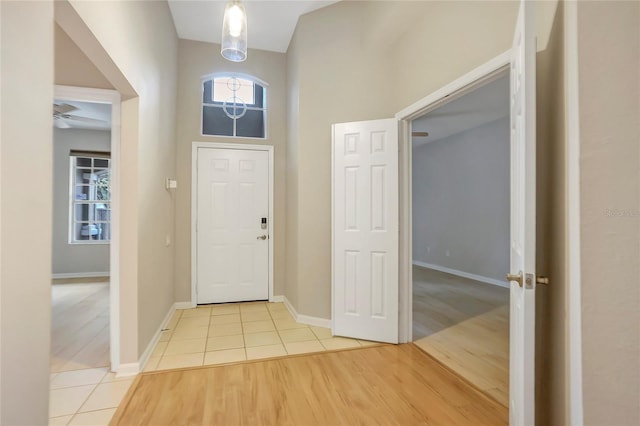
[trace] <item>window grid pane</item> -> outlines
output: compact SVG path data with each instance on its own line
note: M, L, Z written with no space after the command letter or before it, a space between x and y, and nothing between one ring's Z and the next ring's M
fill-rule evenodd
M236 137L259 138L266 139L266 112L265 103L266 89L256 82L246 79L229 76L205 80L203 84L202 135Z
M111 237L110 232L111 209L109 203L111 190L110 159L102 157L79 156L71 155L71 175L72 195L70 217L70 243L87 243L101 241L109 241Z

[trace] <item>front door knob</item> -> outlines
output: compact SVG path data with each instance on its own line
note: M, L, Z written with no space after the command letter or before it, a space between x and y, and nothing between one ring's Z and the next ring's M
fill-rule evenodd
M263 236L258 236L257 239L260 240L265 240L267 239L267 235L261 235Z

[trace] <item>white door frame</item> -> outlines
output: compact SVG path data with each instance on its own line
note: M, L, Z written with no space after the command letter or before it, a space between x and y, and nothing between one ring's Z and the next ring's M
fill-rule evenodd
M111 371L117 372L120 366L120 288L119 275L120 267L119 263L120 247L120 166L121 122L121 95L115 90L54 85L54 98L75 101L111 104L111 139L110 143L111 161L111 207L113 213L111 217L110 266L109 271L110 275L109 282L110 313L109 317L110 331L110 351Z
M194 141L192 144L192 165L191 188L191 306L196 308L197 302L197 237L196 233L197 213L198 153L198 148L234 150L268 151L268 165L269 169L268 176L268 195L269 199L268 222L269 247L268 264L268 268L269 302L274 301L274 281L273 283L274 248L274 149L273 145L259 145L206 142L200 142Z
M395 116L399 121L399 215L400 224L399 229L399 335L400 344L412 341L412 245L412 152L411 121L421 116L488 83L508 74L510 66L511 49L496 57L399 112Z

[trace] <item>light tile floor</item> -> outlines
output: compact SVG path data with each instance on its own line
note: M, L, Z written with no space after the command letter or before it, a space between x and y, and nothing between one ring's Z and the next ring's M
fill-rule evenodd
M133 381L133 378L116 378L114 374L109 372L107 368L92 368L56 373L52 373L50 379L50 392L49 425L78 425L82 426L95 425L108 425L117 408Z
M144 369L149 371L218 364L273 357L377 345L373 342L331 336L330 329L297 323L282 303L251 302L219 305L202 306L192 309L176 311L162 335ZM116 378L106 367L51 373L50 386L50 425L68 425L95 426L108 424L133 381L133 378Z
M331 329L297 323L291 315L283 303L251 302L203 306L192 309L176 311L154 350L144 370L149 371L217 364L290 355L374 345L377 343L331 336Z

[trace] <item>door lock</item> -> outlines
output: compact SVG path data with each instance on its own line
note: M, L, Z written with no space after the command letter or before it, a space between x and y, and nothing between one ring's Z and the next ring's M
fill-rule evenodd
M258 236L257 239L260 240L266 240L268 238L267 235L260 235L262 236Z

